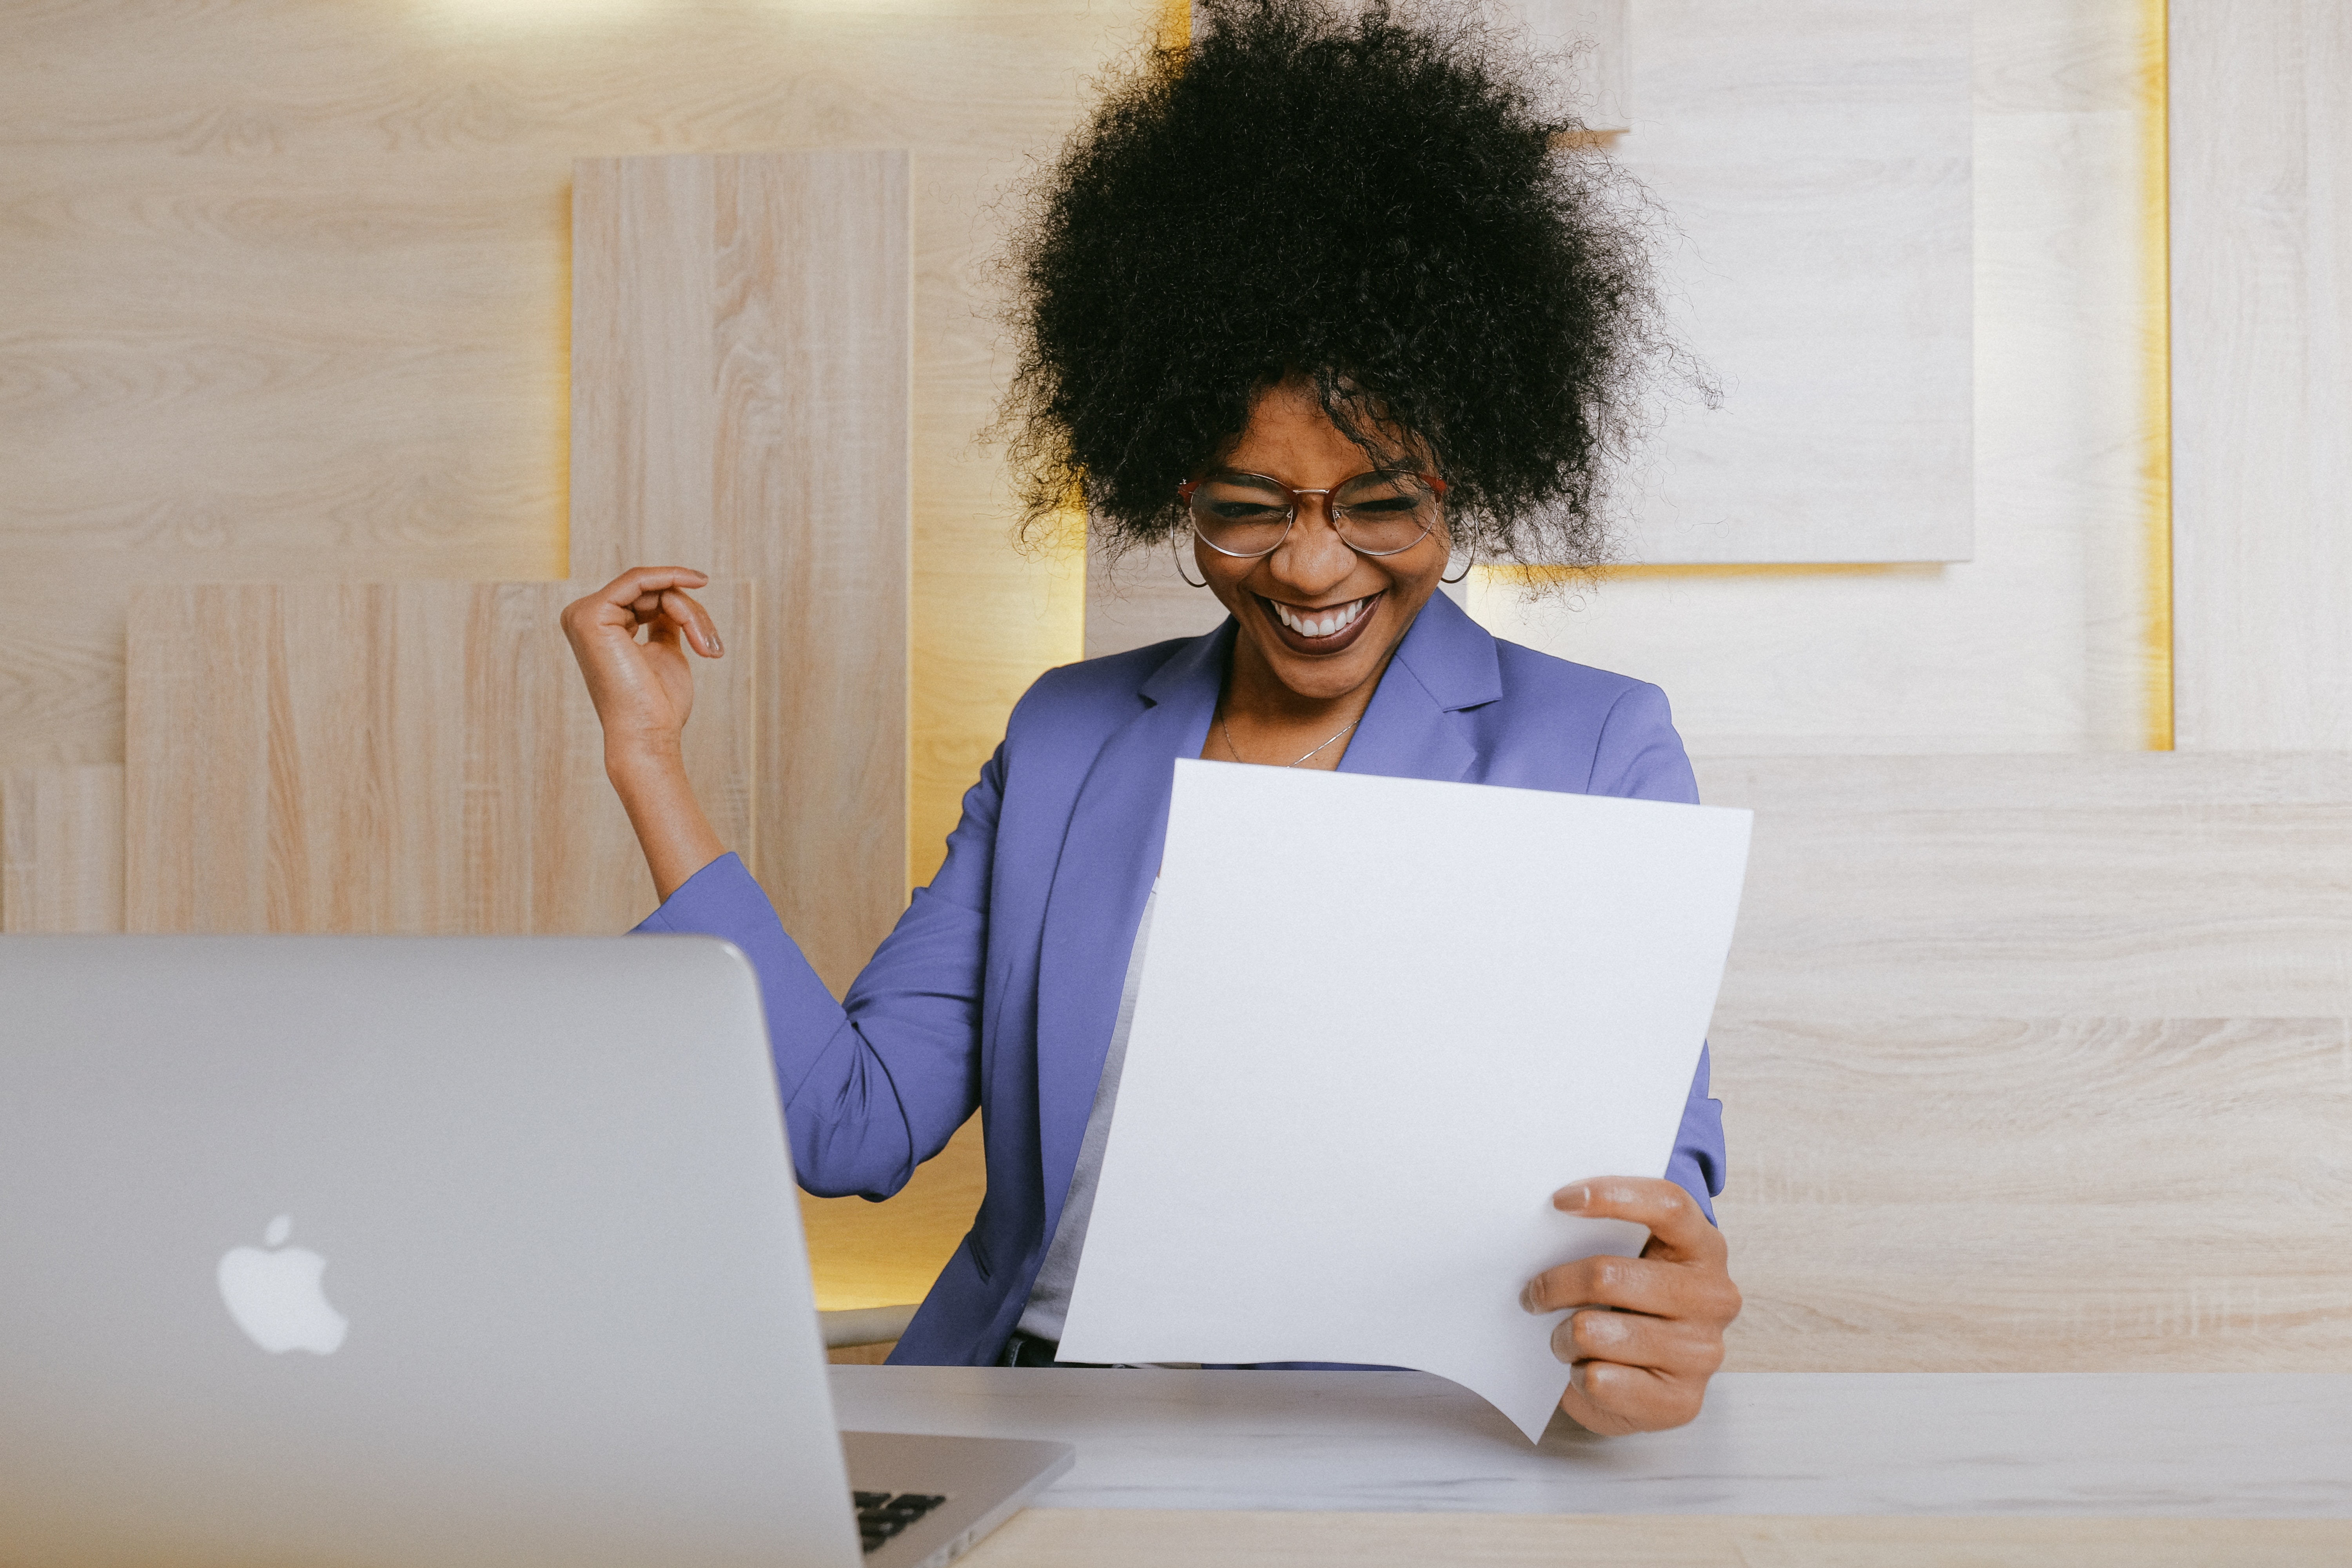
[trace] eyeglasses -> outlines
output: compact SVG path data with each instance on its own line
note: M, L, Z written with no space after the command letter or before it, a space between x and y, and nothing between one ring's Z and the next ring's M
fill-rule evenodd
M1237 558L1263 557L1280 548L1297 513L1300 497L1321 496L1334 531L1357 553L1374 557L1398 554L1416 544L1435 528L1446 483L1436 475L1388 470L1367 471L1328 489L1295 489L1267 476L1227 470L1179 485L1195 533L1211 550Z

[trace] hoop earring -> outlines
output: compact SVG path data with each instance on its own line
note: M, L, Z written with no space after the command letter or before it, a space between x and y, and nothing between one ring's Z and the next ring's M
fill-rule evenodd
M1475 550L1465 561L1460 572L1453 576L1441 576L1440 583L1450 585L1458 584L1466 579L1468 573L1476 565Z
M1174 560L1179 575L1191 586L1197 588L1207 588L1205 578L1196 583L1185 573L1181 557L1180 542L1171 534L1171 555Z

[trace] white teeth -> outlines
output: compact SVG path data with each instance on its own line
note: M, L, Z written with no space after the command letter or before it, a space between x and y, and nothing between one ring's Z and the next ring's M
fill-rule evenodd
M1279 602L1271 601L1278 617L1283 623L1304 637L1314 638L1329 637L1351 625L1360 613L1366 601L1359 600L1340 607L1333 613L1318 617L1303 616Z

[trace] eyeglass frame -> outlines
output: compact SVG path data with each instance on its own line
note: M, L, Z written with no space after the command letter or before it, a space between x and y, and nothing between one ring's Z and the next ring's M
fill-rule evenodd
M1217 471L1236 479L1261 480L1289 497L1283 534L1266 550L1249 553L1230 550L1207 538L1190 511L1191 500L1206 478L1183 481L1176 489L1186 507L1188 522L1197 541L1216 552L1234 559L1260 560L1281 549L1297 518L1300 496L1318 495L1324 498L1324 512L1335 534L1353 552L1368 558L1386 558L1410 551L1435 531L1437 524L1433 519L1413 541L1390 551L1369 551L1355 544L1339 527L1339 520L1330 498L1337 489L1368 475L1389 474L1408 475L1427 484L1441 502L1448 488L1442 476L1408 469L1374 468L1343 479L1338 485L1320 489L1296 489L1271 476L1235 468Z

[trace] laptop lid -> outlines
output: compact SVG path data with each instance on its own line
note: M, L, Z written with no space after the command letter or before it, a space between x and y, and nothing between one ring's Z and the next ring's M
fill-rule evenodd
M713 939L9 937L0 944L0 1563L564 1564L853 1564L860 1562L757 991L742 955Z

